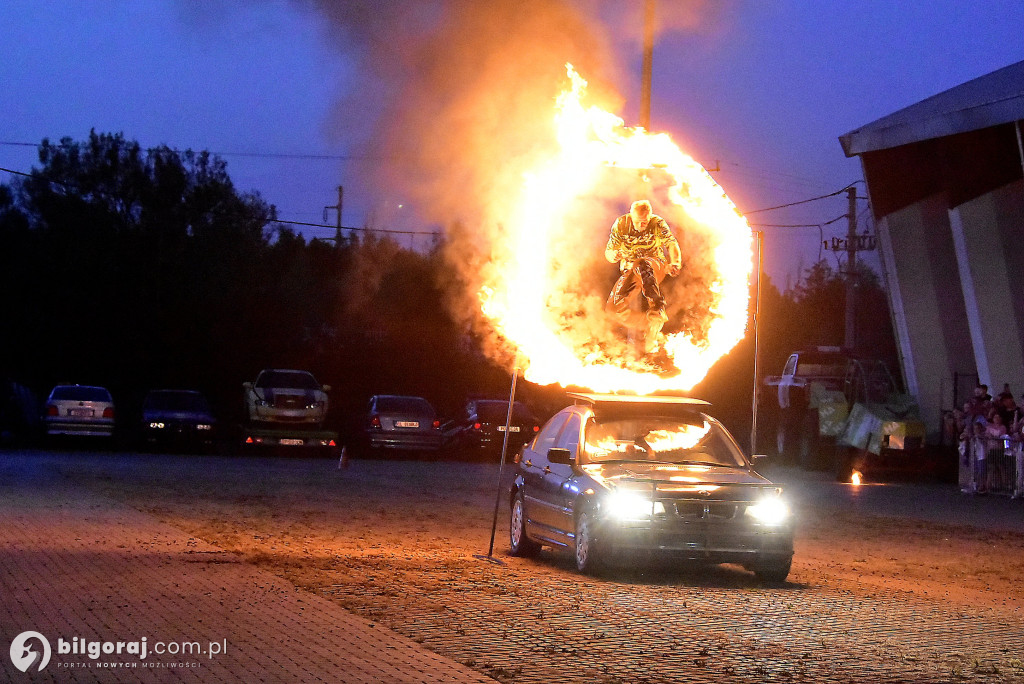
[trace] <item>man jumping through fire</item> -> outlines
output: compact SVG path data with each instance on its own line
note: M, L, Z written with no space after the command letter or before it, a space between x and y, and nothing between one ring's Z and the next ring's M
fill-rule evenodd
M679 245L666 221L653 213L649 200L639 200L632 203L629 213L621 216L613 223L605 251L606 259L611 263L619 263L620 275L605 304L605 310L616 315L623 324L630 328L639 328L646 322L644 349L648 354L656 347L657 337L668 318L660 284L667 275L677 276L681 266L681 253ZM639 282L642 295L648 305L646 313L630 312L630 298Z

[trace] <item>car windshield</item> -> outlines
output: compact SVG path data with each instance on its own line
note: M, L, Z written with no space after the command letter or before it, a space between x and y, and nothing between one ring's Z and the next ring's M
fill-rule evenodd
M55 400L86 401L99 402L111 402L111 397L108 391L101 387L79 386L58 386L52 391L51 398Z
M591 463L614 461L652 461L674 463L692 463L733 467L746 467L746 462L739 448L721 425L707 420L682 421L669 418L631 418L591 422L587 428L584 461Z
M144 402L144 410L157 410L202 413L208 412L209 408L207 401L202 395L196 392L158 391L149 393Z
M477 402L477 415L481 420L489 422L505 421L508 414L508 401L494 400L496 401L481 401ZM517 402L513 404L513 420L520 422L535 422L529 411L523 404Z
M312 375L306 372L298 371L265 371L260 374L254 386L261 388L279 388L309 390L319 390L320 386Z
M379 412L410 414L433 414L433 409L427 400L417 397L395 396L382 396L377 398L376 407Z

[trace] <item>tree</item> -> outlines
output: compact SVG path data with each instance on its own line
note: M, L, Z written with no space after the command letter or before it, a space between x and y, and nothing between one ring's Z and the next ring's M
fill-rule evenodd
M65 137L56 145L45 139L38 150L41 167L13 185L11 204L24 218L20 231L9 227L0 236L0 250L13 261L3 275L7 285L1 295L4 310L15 314L18 323L0 334L0 357L33 382L43 385L60 380L83 380L123 386L144 378L159 382L173 376L188 381L201 373L194 360L210 352L209 343L231 343L215 330L220 315L245 316L254 306L251 293L262 282L259 270L250 268L270 240L265 228L276 217L272 208L255 195L236 193L223 161L207 153L179 152L162 147L146 151L119 135L92 133L82 144Z

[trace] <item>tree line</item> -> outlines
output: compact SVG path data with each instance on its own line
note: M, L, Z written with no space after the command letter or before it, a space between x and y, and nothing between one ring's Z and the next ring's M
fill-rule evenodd
M446 415L453 415L468 394L507 395L511 371L486 359L446 303L441 244L428 251L409 250L369 232L336 241L306 238L278 222L276 212L258 193L237 191L221 158L208 152L179 151L163 146L146 150L122 135L92 132L86 140L41 141L38 167L0 187L0 378L30 387L44 398L51 385L62 382L107 385L120 405L137 406L146 390L161 387L201 389L227 420L241 416L241 384L266 367L309 369L331 387L336 419L359 410L372 393L425 395ZM760 375L778 373L790 350L812 344L839 344L843 338L845 284L841 276L822 261L809 269L798 287L782 293L767 279L761 284ZM753 363L751 334L693 391L719 405L719 413L739 434L750 410ZM873 271L859 270L858 333L868 351L894 362L895 354L885 295ZM521 384L519 392L542 413L560 407L562 390Z

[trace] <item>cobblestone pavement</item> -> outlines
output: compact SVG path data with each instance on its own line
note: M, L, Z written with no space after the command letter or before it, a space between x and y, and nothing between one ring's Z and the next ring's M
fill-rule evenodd
M461 463L359 462L341 472L331 462L301 459L187 459L93 455L86 463L58 457L52 466L91 490L106 492L197 534L191 539L205 551L230 550L281 577L309 592L298 592L310 617L324 610L321 596L446 658L503 682L1024 682L1024 619L1018 597L1004 604L955 601L854 581L813 564L797 564L785 587L761 587L751 574L730 566L685 571L653 565L640 569L619 569L596 579L575 574L568 559L546 552L537 560L506 557L503 505L494 556L483 559L495 490L495 468ZM842 505L836 493L808 482L803 495L809 514L827 515ZM915 487L916 509L963 505L943 488ZM980 503L1007 518L1001 529L1014 530L1021 502L992 500ZM854 504L862 509L907 495L896 490L862 495ZM254 639L289 633L290 626L272 623L252 631ZM918 543L911 537L892 539L884 554L898 554ZM194 564L200 574L220 564Z
M311 594L220 549L113 500L95 494L11 454L0 454L0 641L3 645L0 677L7 681L160 682L477 682L492 681L373 622L357 616L324 599ZM48 665L21 673L7 653L16 637L27 630L43 634L52 652ZM108 654L100 646L92 658L85 643L126 642L122 651ZM28 644L41 653L41 641L33 640ZM68 645L68 653L61 653L59 638Z
M323 591L357 612L372 615L435 650L467 664L488 664L490 673L513 682L715 682L719 681L900 682L1024 681L1024 618L993 609L950 607L901 592L877 591L865 594L838 587L795 584L779 589L765 589L735 572L710 570L689 575L666 571L640 574L621 571L598 581L576 577L559 558L530 561L510 560L520 588L513 593L495 594L487 581L460 582L420 596L422 606L394 614L376 597L335 588ZM493 663L514 663L498 671Z

